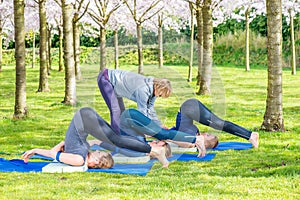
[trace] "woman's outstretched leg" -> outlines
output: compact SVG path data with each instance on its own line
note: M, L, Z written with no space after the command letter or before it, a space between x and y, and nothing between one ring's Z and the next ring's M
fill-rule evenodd
M192 135L176 130L167 130L162 128L152 120L141 113L141 112L134 109L127 109L122 113L121 118L120 127L121 125L121 130L130 135L138 137L145 137L145 134L149 135L156 138L160 140L169 140L180 141L184 142L195 143L198 149L199 149L199 153L198 157L202 157L205 156L206 152L204 144L204 140L203 136Z
M253 132L231 122L221 119L213 113L204 105L200 101L196 99L189 99L183 103L180 109L181 114L180 119L177 119L178 130L191 133L195 129L194 127L195 125L191 126L194 120L202 124L213 128L217 130L221 130L226 132L248 140L252 143L253 147L258 148L259 135L257 132Z

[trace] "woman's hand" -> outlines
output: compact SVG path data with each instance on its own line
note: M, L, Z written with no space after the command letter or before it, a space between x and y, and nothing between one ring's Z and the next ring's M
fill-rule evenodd
M198 135L197 137L196 135L196 140L195 144L198 149L199 153L197 157L204 157L206 154L206 149L204 144L204 140L205 140L203 135Z
M37 149L31 149L33 150L29 150L25 152L22 156L23 159L25 163L27 163L30 157L36 154L37 153Z
M58 152L52 149L50 150L42 149L34 148L36 149L29 150L25 152L22 156L23 160L27 163L29 159L29 158L36 154L43 155L41 156L49 157L55 159L55 157L57 153Z

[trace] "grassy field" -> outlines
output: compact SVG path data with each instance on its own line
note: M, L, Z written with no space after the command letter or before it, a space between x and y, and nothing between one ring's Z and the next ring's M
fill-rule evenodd
M260 147L254 150L236 151L224 151L216 152L216 156L211 162L171 162L169 169L162 169L160 163L155 163L150 172L145 176L140 176L98 173L70 173L58 174L36 173L0 173L0 199L149 199L264 199L300 199L300 121L300 92L299 77L291 75L290 71L285 70L283 74L283 99L284 117L286 132L276 133L260 132ZM109 121L109 112L97 88L96 79L99 66L82 66L84 80L78 82L77 87L78 107L71 107L60 104L64 97L64 73L59 73L54 67L49 78L51 93L37 93L39 76L38 68L27 68L27 104L30 114L27 119L20 121L13 121L15 79L14 67L3 67L3 71L0 75L0 148L2 158L11 159L20 158L20 154L30 148L49 148L64 139L64 134L75 111L81 107L88 106L95 108L103 117ZM251 130L258 130L262 123L265 110L267 75L267 70L262 68L254 68L249 72L245 72L243 68L230 66L213 67L212 96L196 96L197 88L194 79L192 83L187 83L187 66L169 66L159 70L156 66L145 66L145 75L169 78L172 82L174 93L169 99L157 99L156 109L162 122L169 127L174 125L177 111L181 103L188 98L196 98L200 100L221 117L241 125ZM201 131L213 132L219 136L221 141L246 141L240 138L199 125ZM136 67L127 65L125 69L137 71ZM127 107L135 107L134 103L126 101Z

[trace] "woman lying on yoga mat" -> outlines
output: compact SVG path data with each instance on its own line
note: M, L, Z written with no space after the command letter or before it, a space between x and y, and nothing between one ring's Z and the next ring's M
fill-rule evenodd
M119 153L123 153L130 150L146 153L151 156L157 158L163 165L163 167L168 167L168 162L165 155L165 145L150 145L137 139L137 138L130 136L122 136L115 133L107 122L103 119L91 108L83 108L76 112L70 124L66 133L65 140L54 147L50 150L40 149L33 149L25 152L22 156L25 162L28 162L28 159L35 154L39 154L43 156L50 157L60 162L75 166L80 166L85 164L90 168L109 168L113 166L114 162L110 153L97 151L95 152L89 152L90 145L87 141L88 134L89 134L106 144L104 148L109 146L108 150L119 148L120 146Z
M172 128L176 130L195 135L200 133L197 127L193 123L194 121L198 122L203 125L211 127L217 130L220 130L248 140L254 148L258 148L259 144L259 135L257 132L253 132L231 122L221 119L213 113L204 105L197 99L187 99L181 106L176 118L176 126ZM203 133L204 138L211 137L211 134Z
M164 135L166 137L161 137L157 139L166 140L170 139L175 143L179 144L180 146L187 147L192 147L196 146L200 150L198 156L204 156L206 153L206 148L213 148L217 146L218 142L217 137L211 134L203 133L201 135L198 129L193 123L194 120L204 125L209 126L215 129L224 131L245 139L249 140L252 144L254 148L257 148L259 144L259 135L257 132L253 132L231 122L225 121L221 119L214 114L207 108L197 99L188 99L181 105L180 110L177 115L176 122L176 126L168 130L163 129L149 118L145 116L140 112L134 109L129 109L123 112L121 119L121 133L129 135L135 136L140 135L142 141L145 133L146 134L154 137L158 134ZM198 146L196 142L195 144L196 138L200 136L204 137L204 148L198 141ZM176 131L183 132L188 135L180 134L176 134Z

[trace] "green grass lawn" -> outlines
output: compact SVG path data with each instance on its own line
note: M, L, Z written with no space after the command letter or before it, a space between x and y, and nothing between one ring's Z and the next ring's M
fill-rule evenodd
M145 176L140 176L100 173L70 173L58 174L36 173L0 173L0 199L149 199L273 199L300 199L300 121L300 88L298 75L293 77L290 71L284 69L283 76L283 104L285 127L287 131L283 133L276 133L260 132L260 148L242 151L224 151L216 152L216 156L211 162L172 162L168 169L162 169L160 163L155 163L150 172ZM39 76L39 68L27 68L27 104L30 115L26 120L16 121L12 119L14 107L15 73L13 67L3 67L3 71L0 75L0 145L1 157L8 159L20 158L20 154L26 150L33 148L49 148L64 139L65 132L76 110L84 106L90 106L97 110L103 118L109 121L109 112L97 88L96 79L99 66L82 66L84 80L78 82L77 87L78 107L67 106L60 104L64 97L64 73L59 73L55 67L52 71L49 80L51 92L47 93L37 93ZM243 68L228 66L213 67L212 96L195 96L198 88L195 84L196 79L191 83L186 82L187 76L187 67L181 66L169 66L158 70L156 66L145 66L145 75L169 78L172 82L174 92L169 99L158 99L155 105L158 114L162 122L169 127L174 125L177 111L181 103L188 98L196 98L200 100L222 118L239 124L251 130L258 130L263 121L267 89L267 70L262 68L254 68L249 72L245 72ZM221 141L246 141L234 136L199 125L201 131L213 132L219 136ZM125 69L137 71L136 67L127 65ZM126 101L127 107L135 107L134 103ZM194 78L197 73L194 68Z

